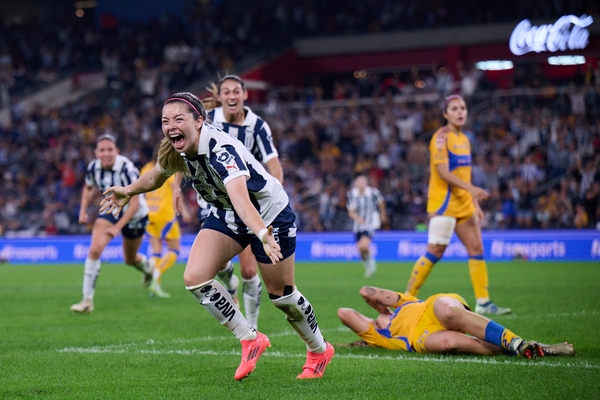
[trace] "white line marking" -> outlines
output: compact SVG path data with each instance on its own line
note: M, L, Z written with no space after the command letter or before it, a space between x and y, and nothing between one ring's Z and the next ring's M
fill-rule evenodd
M417 357L403 354L392 356L370 355L346 354L342 355L338 354L333 357L339 359L377 360L382 361L396 361L401 360L406 361L427 362L448 363L459 364L464 363L490 365L515 365L533 367L541 367L577 368L586 369L600 369L600 365L591 364L587 361L581 362L577 362L557 363L546 360L533 360L529 361L508 359L506 360L490 358L471 358L451 356L425 356ZM195 355L208 356L230 356L241 357L241 352L237 350L225 351L199 350L195 349L185 350L181 349L175 350L146 350L142 349L133 351L129 351L125 349L115 350L97 347L89 348L67 348L57 351L59 352L97 354L105 353L114 354L128 353L133 354L166 355L178 355L191 356ZM270 351L265 353L263 357L305 358L305 354L293 353L286 353L275 351Z
M117 344L102 346L84 347L71 347L55 350L62 353L99 354L103 353L116 354L122 354L179 355L232 356L240 357L241 352L237 350L222 352L195 349L187 350L183 349L169 350L139 349L131 349L142 346L155 345L180 344L228 340L237 340L232 334L223 336L206 336L189 339L175 339L163 341L156 341L150 338L145 342ZM491 365L512 365L557 367L591 369L600 369L600 365L590 363L586 361L561 363L550 362L548 359L527 361L523 360L487 358L469 358L457 356L412 356L408 354L400 354L392 356L348 354L338 355L334 358L347 359L380 360L388 361L393 360L448 363L467 363ZM498 316L504 319L564 318L600 316L600 311L580 311L582 312L523 315L514 314ZM305 354L282 353L275 351L270 351L264 354L271 357L304 358ZM290 328L278 333L270 333L268 337L280 337L293 336L297 333ZM335 328L321 329L322 333L333 332L351 332L348 328L342 326Z

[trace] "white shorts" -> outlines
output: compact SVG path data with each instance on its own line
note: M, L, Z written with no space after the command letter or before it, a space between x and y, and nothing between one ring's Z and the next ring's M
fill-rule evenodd
M434 216L430 218L428 230L428 243L436 245L438 244L443 245L448 245L455 229L457 223L456 218L445 216Z

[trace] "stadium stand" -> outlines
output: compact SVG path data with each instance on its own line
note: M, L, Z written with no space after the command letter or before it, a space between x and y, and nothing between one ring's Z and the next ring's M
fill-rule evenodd
M340 7L337 2L279 2L273 13L271 1L258 2L249 9L243 0L228 7L208 3L184 17L165 16L148 22L119 21L116 26L82 25L74 18L31 19L18 24L3 23L0 32L0 93L11 98L11 123L0 127L0 172L3 190L0 195L4 235L72 234L90 230L77 224L79 197L86 163L92 158L91 145L98 134L110 132L118 136L121 152L140 165L146 162L141 148L154 144L161 135L158 114L162 100L174 90L186 87L218 71L226 71L260 52L278 53L299 37L371 33L489 22L515 21L524 17L550 18L573 11L598 12L592 1L554 2L542 7L537 2L507 1L494 13L494 1L472 2L457 6L445 1L396 2L359 0ZM438 64L418 71L367 72L363 77L311 75L309 84L268 87L263 104L250 104L269 121L282 156L286 189L298 214L300 231L348 230L344 197L353 174L365 172L385 196L391 218L389 229L413 229L425 220L425 200L429 167L427 155L428 140L442 121L438 101L444 94L459 91L467 98L471 113L470 132L474 156L473 181L491 191L484 223L485 228L539 228L595 227L599 219L600 177L600 66L590 64L567 79L550 79L540 69L515 66L515 73L500 84L468 65L456 79ZM40 104L27 112L17 100L69 73L101 69L107 79L104 86L58 108ZM188 192L190 206L195 207L195 196ZM183 226L191 232L196 226Z

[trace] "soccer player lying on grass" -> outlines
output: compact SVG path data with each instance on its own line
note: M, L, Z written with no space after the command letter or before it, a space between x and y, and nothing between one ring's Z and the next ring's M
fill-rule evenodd
M380 314L376 319L371 319L350 308L340 308L337 313L343 324L356 333L362 340L350 345L366 345L394 350L415 351L420 353L463 354L489 355L506 354L520 355L529 359L551 355L575 355L574 345L566 343L548 345L532 341L526 341L509 330L482 315L472 312L464 299L459 294L436 294L423 301L406 294L389 290L371 287L363 287L359 292L365 301Z

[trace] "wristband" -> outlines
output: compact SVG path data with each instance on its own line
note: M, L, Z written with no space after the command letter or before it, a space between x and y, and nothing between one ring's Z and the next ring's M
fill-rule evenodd
M268 229L266 228L264 228L260 230L257 236L261 241L261 242L265 243L264 237L267 235L268 231Z

